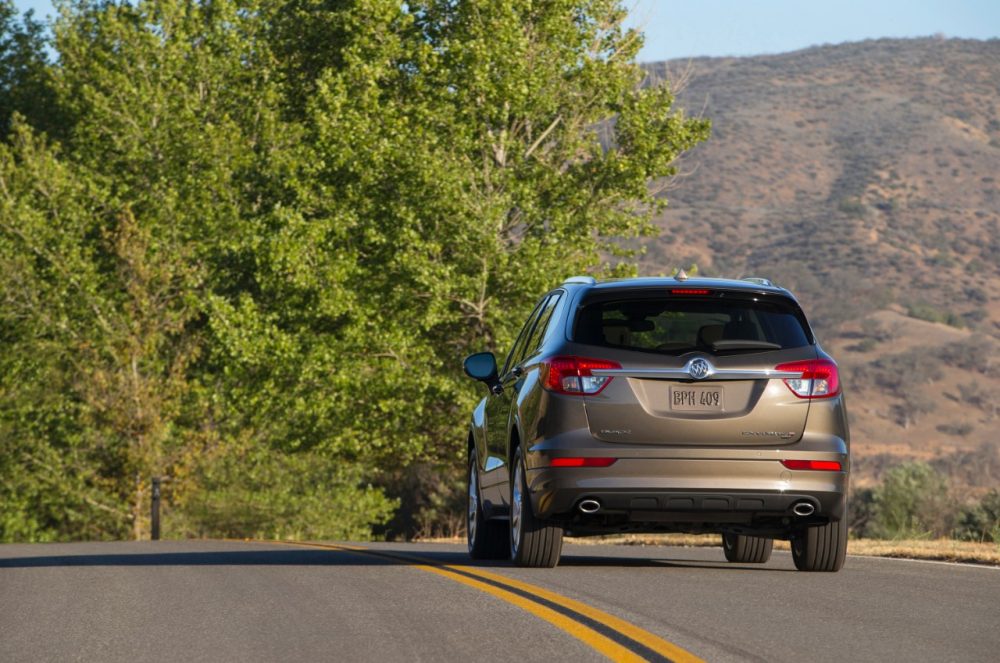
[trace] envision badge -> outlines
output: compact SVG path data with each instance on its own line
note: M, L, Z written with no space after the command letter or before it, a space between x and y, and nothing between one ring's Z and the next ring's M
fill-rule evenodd
M751 437L776 437L782 439L790 439L796 436L797 432L791 431L787 432L783 431L742 431L742 436Z
M688 363L687 367L687 371L691 378L700 380L705 378L712 374L714 369L709 361L703 358L695 358Z
M600 432L601 434L620 435L631 435L631 429L601 429Z

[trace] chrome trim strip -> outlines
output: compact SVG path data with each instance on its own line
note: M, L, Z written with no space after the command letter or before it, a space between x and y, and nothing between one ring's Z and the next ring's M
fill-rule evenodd
M665 369L592 369L591 373L596 376L606 376L611 377L618 376L660 379L682 379L695 381L714 380L738 380L784 378L802 378L802 372L777 371L772 369L751 370L731 369L714 369L711 373L701 380L694 379L686 368Z

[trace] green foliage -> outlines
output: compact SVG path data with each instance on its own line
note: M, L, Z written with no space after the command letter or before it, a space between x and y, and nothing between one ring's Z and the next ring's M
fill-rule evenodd
M961 316L950 311L942 311L929 304L923 303L916 303L907 307L907 315L914 318L931 322L946 324L954 327L961 328L965 326Z
M286 455L264 447L228 445L224 456L200 463L194 476L188 477L199 489L185 491L175 504L176 518L164 518L169 525L168 536L250 537L272 539L310 539L365 540L371 538L371 528L386 522L398 505L366 481L364 471L361 465L343 463L333 454L321 449Z
M949 498L946 478L925 463L913 461L896 466L886 473L880 486L874 489L871 498L871 518L868 524L868 534L877 538L901 539L944 536L950 533L954 508Z
M31 11L18 19L13 0L0 0L0 140L9 133L14 112L30 117L37 129L57 133L62 126L62 118L56 106L45 49L44 26L35 20Z
M707 137L708 122L683 117L666 85L645 86L635 59L642 37L620 26L625 13L614 0L412 2L281 0L191 2L146 0L133 4L79 0L60 4L50 64L36 24L15 21L9 3L0 15L0 111L12 118L8 143L0 146L0 333L5 347L0 360L0 540L145 537L149 476L170 475L169 507L175 535L363 537L386 522L400 497L418 527L431 528L454 501L454 481L395 482L412 465L459 467L464 461L467 412L479 394L461 375L460 358L473 349L505 350L536 297L569 273L626 273L633 268L625 240L649 232L649 216L665 202L649 194L649 181L673 176L676 156Z
M862 538L871 536L871 531L874 515L874 497L875 491L871 488L853 489L849 496L848 508L849 530L852 536Z
M683 269L688 277L692 277L698 274L699 269L696 263L692 262L687 268L676 268L676 267L671 271L670 276L675 276Z
M955 533L956 538L966 540L992 542L1000 543L1000 490L994 488L984 496L979 503L963 508L959 515Z
M864 218L868 212L868 207L862 201L855 197L850 197L841 199L838 204L839 211L853 218Z
M467 466L463 464L418 462L394 472L387 473L387 479L396 486L395 493L407 497L389 522L382 527L375 529L377 533L393 538L405 536L415 536L421 538L443 538L463 536L465 532L465 513L467 496L465 488Z
M121 415L108 410L124 393L106 371L112 336L124 330L105 289L116 252L108 245L108 271L90 259L86 237L104 244L98 225L104 214L93 202L98 191L86 172L60 160L59 154L17 122L8 145L0 144L0 291L5 299L0 315L4 351L0 355L0 443L3 449L3 539L47 540L75 535L90 538L123 536L128 530L128 509L122 502L131 468L120 445L122 439L105 436L107 419ZM109 480L108 471L121 477L122 485Z

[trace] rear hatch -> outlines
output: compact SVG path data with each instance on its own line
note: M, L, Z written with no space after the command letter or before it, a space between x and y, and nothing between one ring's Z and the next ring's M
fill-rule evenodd
M788 296L763 292L717 289L647 289L591 291L580 306L572 332L574 344L581 355L612 362L608 368L593 368L593 375L611 378L598 393L584 397L588 421L592 436L607 442L673 446L769 446L793 444L803 436L810 400L797 396L785 381L801 377L801 371L777 369L785 364L817 359L817 351L809 328L798 304Z

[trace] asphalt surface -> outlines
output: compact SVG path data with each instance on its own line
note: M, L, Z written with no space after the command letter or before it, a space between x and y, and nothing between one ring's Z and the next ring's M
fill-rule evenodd
M504 563L470 564L461 545L362 544L372 551L407 555L405 560L361 552L260 543L166 542L21 545L0 545L0 661L470 661L592 661L607 659L570 627L560 627L538 616L538 612L431 569L452 565L525 582L607 613L708 661L997 661L1000 657L1000 569L855 557L837 574L795 573L789 554L779 552L764 566L726 564L720 549L566 545L560 567L551 570L519 569ZM521 588L522 603L530 603L532 592Z

